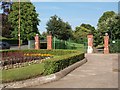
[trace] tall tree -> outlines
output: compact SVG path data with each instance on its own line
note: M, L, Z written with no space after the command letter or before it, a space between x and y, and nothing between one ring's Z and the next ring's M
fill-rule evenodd
M47 35L47 32L43 32L41 36L41 39L44 39L42 40L46 39Z
M100 36L98 37L100 37L99 42L99 43L103 43L103 38L105 34L105 33L109 33L108 24L109 18L110 20L113 16L114 18L115 12L113 11L106 11L108 12L104 12L102 16L99 18L97 26L97 29Z
M116 14L113 16L113 17L108 19L106 23L107 23L108 31L107 33L109 34L111 40L120 39L120 15Z
M79 42L83 43L84 39L87 38L88 33L89 34L93 34L94 35L96 31L94 27L89 24L81 24L81 25L76 27L74 33L74 39L77 40L75 41L79 43Z
M20 31L21 39L24 40L28 40L34 38L34 37L36 33L40 34L39 33L37 26L38 24L39 26L39 22L40 20L38 18L38 14L36 12L34 5L30 2L20 2L20 10L19 8L19 4L18 2L14 2L12 5L10 13L8 17L8 21L10 22L12 29L11 35L15 38L18 38L18 30L19 22L18 24L19 20L19 9L20 11Z
M49 21L48 21L46 25L48 26L46 28L48 33L51 32L53 36L54 36L60 39L67 40L70 38L71 38L72 34L72 29L69 23L68 22L64 22L62 19L55 15L53 17L52 15Z
M2 30L1 28L2 32L1 30L2 34L0 34L4 37L11 37L10 34L10 29L9 31L10 25L8 22L8 16L10 12L11 4L13 4L9 1L11 0L1 0L0 3L1 1L1 6L0 4L2 11L3 9L3 13L1 14L2 18Z
M1 9L3 9L3 13L7 15L10 13L11 4L12 4L11 0L2 0L0 1L1 3Z

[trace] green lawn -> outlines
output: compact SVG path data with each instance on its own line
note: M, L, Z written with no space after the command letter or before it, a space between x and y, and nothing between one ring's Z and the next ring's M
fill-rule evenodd
M44 72L44 64L42 63L40 64L35 64L28 66L20 68L11 69L7 70L3 70L2 73L2 79L3 83L6 82L14 81L27 79L36 76L34 77L39 76Z
M85 49L84 44L71 43L71 46L73 46L77 49L75 50L80 50L81 52L85 52Z
M2 37L0 34L0 39L6 39L8 38Z
M44 62L42 63L36 64L32 64L32 65L19 68L12 69L6 70L4 70L0 71L0 77L3 77L1 78L3 83L8 82L18 81L27 79L32 78L39 76L42 76L45 71L45 64ZM54 55L54 57L49 60L61 60L62 62L61 58L62 60L62 57L66 57L66 56L68 57L64 59L70 58L68 60L70 59L71 55L74 55L72 54L76 55L77 54L75 53L80 54L84 51L80 50L23 50L24 52L28 52L26 51L30 52L35 51L41 53L41 52L44 53L48 53ZM76 57L75 55L74 59ZM13 51L15 51L14 49ZM48 64L49 66L49 63Z

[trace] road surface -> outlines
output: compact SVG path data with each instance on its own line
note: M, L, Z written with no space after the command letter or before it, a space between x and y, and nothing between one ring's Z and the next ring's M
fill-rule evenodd
M32 87L33 88L118 88L118 72L114 71L113 70L113 64L114 60L118 60L118 55L116 54L90 54L86 55L86 56L88 60L89 61L85 64L76 69L63 78L57 81L45 84Z

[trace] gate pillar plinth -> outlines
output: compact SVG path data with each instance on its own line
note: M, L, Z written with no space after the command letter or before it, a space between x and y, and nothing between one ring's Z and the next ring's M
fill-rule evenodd
M50 50L52 49L52 35L50 34L48 35L47 36L47 49Z
M40 43L38 34L36 34L35 39L35 48L36 50L40 49L40 44L39 46Z
M88 46L87 53L93 53L93 36L94 35L90 34L87 36L88 40Z
M104 54L109 54L109 36L107 35L105 36L104 37Z

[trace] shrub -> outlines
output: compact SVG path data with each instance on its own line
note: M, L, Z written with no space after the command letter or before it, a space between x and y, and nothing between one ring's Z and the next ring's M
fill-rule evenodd
M44 49L40 50L42 49L38 50L33 50L35 49L31 50L4 50L0 51L0 53L3 52L7 52L5 53L10 52L18 52L31 53L39 53L46 54L59 55L65 55L73 53L76 53L76 50L61 50L63 49L57 50L48 50Z
M6 39L0 39L0 41L6 42L10 44L11 45L18 45L18 42L20 42L16 39L14 39L10 38L12 39L8 38ZM21 39L21 43L22 45L22 41Z
M25 53L32 52L37 53L50 54L58 55L62 55L74 53L80 52L76 50L72 50L58 49L49 50L43 49L38 50L32 49L34 50L29 49L31 50L0 50L0 53L5 52L27 52Z
M8 51L4 51L1 53L2 57L2 61L1 59L2 63L2 66L11 65L19 63L30 62L28 61L39 60L44 59L49 57L49 58L54 56L50 54L42 54L38 52L33 53L35 52L26 52L15 50L8 50L10 51L6 50Z
M56 57L52 57L54 58L47 59L41 63L37 64L32 64L32 65L20 68L9 69L7 70L2 70L2 82L8 82L22 80L30 78L39 76L44 75L48 75L59 71L74 63L79 61L83 59L84 57L84 53L79 52L81 51L69 50L21 50L21 51L26 53L28 52L32 52L44 54L50 54L58 56ZM3 52L15 52L19 51L20 53L20 50L3 50L5 51L0 51L0 53Z
M81 53L77 53L73 54L65 55L61 57L55 58L48 60L44 61L44 75L48 75L59 71L69 66L70 65L71 65L83 59L84 57L84 53L80 54Z
M113 41L115 41L115 42L114 44L111 40L110 47L110 52L113 53L120 53L120 40L118 39Z
M49 55L60 55L67 54L69 51L69 54L73 52L73 51L59 50L5 50L3 51L1 52L3 53L0 53L2 56L2 61L1 59L2 63L3 66L8 65L12 65L18 63L22 63L31 61L35 60L39 60L49 57L53 57ZM46 55L48 56L45 56Z

